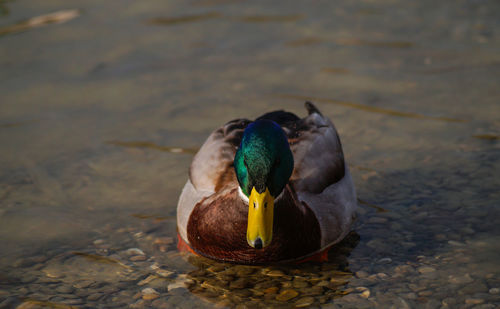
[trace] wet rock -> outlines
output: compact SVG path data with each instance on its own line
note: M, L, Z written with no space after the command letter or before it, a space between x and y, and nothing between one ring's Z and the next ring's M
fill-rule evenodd
M78 289L88 288L90 286L95 283L95 281L89 280L84 280L82 281L76 282L73 286Z
M363 270L356 272L356 276L359 278L365 278L369 276L369 274L365 271L361 271Z
M485 292L489 291L488 290L487 286L483 283L479 282L474 282L472 283L467 285L460 289L458 293L464 295L469 295L477 293Z
M249 283L248 279L246 278L240 278L230 283L230 289L243 289L247 287Z
M419 297L420 296L424 296L423 297L429 296L433 294L433 292L429 290L426 290L418 292Z
M79 305L84 304L84 301L82 299L76 298L72 298L74 299L65 299L61 301L61 303L69 305Z
M22 258L17 260L11 265L15 268L24 268L29 267L39 262L31 258Z
M80 298L76 295L72 294L59 294L56 296L61 297L67 299L77 299Z
M387 279L388 277L388 275L384 273L377 273L377 277L383 280L383 279Z
M287 290L283 290L280 294L276 296L276 300L281 301L287 301L299 295L300 294L296 291L291 289L285 289Z
M105 295L102 293L93 293L95 294L90 294L87 298L88 301L96 301L102 298Z
M156 245L169 245L173 243L174 242L174 238L172 237L158 237L157 239L156 237L153 243Z
M149 307L146 305L147 303L145 300L141 299L139 300L134 303L129 305L130 308L137 309L141 309Z
M292 284L293 287L299 289L305 288L309 286L309 285L306 281L302 280L294 280Z
M424 274L435 272L436 269L434 267L426 266L422 266L417 269L417 270L419 273Z
M145 254L141 249L137 248L129 248L131 249L127 249L125 252L128 256L145 255Z
M37 283L44 284L56 284L61 282L61 280L53 278L47 277L41 277L37 282Z
M17 294L23 295L27 295L29 292L29 290L25 287L22 287L18 288L16 292L17 292Z
M0 302L0 308L15 308L16 304L19 304L19 299L16 297L7 297L7 298ZM17 307L18 309L22 304ZM30 307L26 307L24 308L28 308Z
M161 298L155 300L151 303L151 307L161 309L168 309L173 307L169 304L168 300Z
M279 288L274 286L272 287L270 287L264 290L264 293L267 294L276 294L278 292Z
M370 297L370 290L366 289L368 290L366 290L361 293L360 294L361 297L366 298Z
M305 297L298 299L295 303L295 307L301 308L302 307L307 307L311 305L315 302L315 299L312 297Z
M172 271L171 271L163 269L158 269L157 271L156 269L156 274L162 277L166 278L171 276L175 273Z
M470 283L474 281L470 276L469 274L466 274L462 276L449 275L448 280L450 283L457 284L463 284Z
M56 292L63 294L69 294L73 293L74 289L73 287L64 285L62 286L60 286L56 288Z
M141 291L142 297L142 299L147 300L153 300L159 297L159 294L155 289L151 288L146 288Z
M147 257L144 255L134 255L136 256L132 256L128 259L131 261L135 262L139 261L143 261L147 260Z
M142 280L137 283L137 285L142 286L147 284L157 278L158 278L157 276L153 275L149 275L149 276Z
M448 297L442 300L442 304L443 306L447 306L448 307L453 306L455 305L457 301L455 300L457 299L452 297Z
M408 293L402 295L402 296L407 299L413 300L417 299L417 295L413 292Z
M282 277L286 275L282 272L283 271L278 270L272 270L268 272L267 275L273 277Z
M500 294L500 288L491 288L490 290L489 288L489 293L495 295Z
M142 296L142 299L145 300L153 300L159 298L159 295L157 294L146 294Z
M247 266L237 266L235 270L236 275L239 277L247 276L255 272L255 269Z
M37 276L35 276L30 274L27 274L23 275L20 279L20 281L24 284L28 284L33 282L37 280Z
M478 305L484 303L485 300L484 299L472 298L467 298L465 301L466 304L469 305Z
M453 240L449 240L448 243L449 244L453 246L460 247L465 246L465 244L461 242Z
M378 264L388 264L392 262L392 259L388 257L384 257L386 258L383 258L377 261Z

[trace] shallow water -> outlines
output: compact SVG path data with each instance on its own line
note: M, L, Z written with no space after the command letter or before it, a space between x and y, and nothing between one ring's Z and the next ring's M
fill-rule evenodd
M330 2L206 0L194 1L103 1L0 1L0 308L31 307L196 307L320 306L358 308L468 307L491 308L500 305L500 105L500 24L500 4L495 1L344 1ZM349 237L331 251L329 263L259 267L227 265L179 253L176 248L175 207L193 154L212 130L236 117L254 118L271 109L286 109L304 116L303 100L310 99L336 123L359 196L358 219Z

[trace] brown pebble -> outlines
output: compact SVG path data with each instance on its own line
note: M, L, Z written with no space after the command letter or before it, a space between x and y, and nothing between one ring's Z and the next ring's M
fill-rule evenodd
M100 299L104 294L100 293L94 293L96 294L92 294L87 297L87 300L90 301L95 301Z
M309 285L306 281L302 280L294 280L292 284L294 288L295 288L299 289L308 287Z
M360 294L361 297L366 298L370 297L370 292L368 289L366 290Z
M469 298L465 300L465 303L469 305L476 305L484 303L484 299L477 299L473 298Z
M282 271L278 270L272 270L268 272L267 275L273 277L281 277L285 275Z
M157 294L146 294L142 296L142 299L147 300L153 300L159 298L159 295Z
M295 302L295 306L300 308L301 307L305 307L309 306L314 303L315 299L312 297L303 297L305 298L301 298Z
M421 296L429 296L433 294L433 292L429 290L426 290L418 292L418 295Z
M434 272L436 269L432 267L428 266L422 266L417 269L419 273L424 274Z
M159 237L154 240L154 244L159 245L168 245L173 243L173 237Z
M144 279L139 282L138 283L139 286L141 286L149 283L155 279L159 278L158 277L154 275L149 275L148 277Z
M269 294L276 294L279 289L278 287L270 287L266 289L265 288L264 293Z
M244 278L240 278L230 283L230 288L233 289L243 289L247 287L248 283L248 279Z
M287 301L299 295L300 294L296 291L291 289L286 289L288 290L283 290L280 294L276 296L276 300L281 301Z
M142 255L135 255L137 256L133 256L128 259L131 261L144 261L148 258L146 256Z

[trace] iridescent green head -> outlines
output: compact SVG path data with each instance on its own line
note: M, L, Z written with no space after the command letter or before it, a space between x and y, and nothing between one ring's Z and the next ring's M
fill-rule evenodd
M271 242L272 236L273 210L274 200L281 192L288 182L293 170L294 165L293 156L286 136L282 128L274 122L269 120L257 120L247 126L243 134L242 140L234 160L234 167L241 190L249 199L249 212L247 234L247 241L252 247L259 248L265 247Z

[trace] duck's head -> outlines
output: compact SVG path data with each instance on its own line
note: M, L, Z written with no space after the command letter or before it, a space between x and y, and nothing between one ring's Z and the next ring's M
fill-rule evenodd
M234 166L241 191L249 199L248 222L246 235L248 244L256 249L260 249L269 245L272 239L273 225L274 203L275 198L282 192L292 173L294 164L293 157L287 138L282 128L274 122L269 120L257 120L247 126L243 134L242 140L234 158Z

